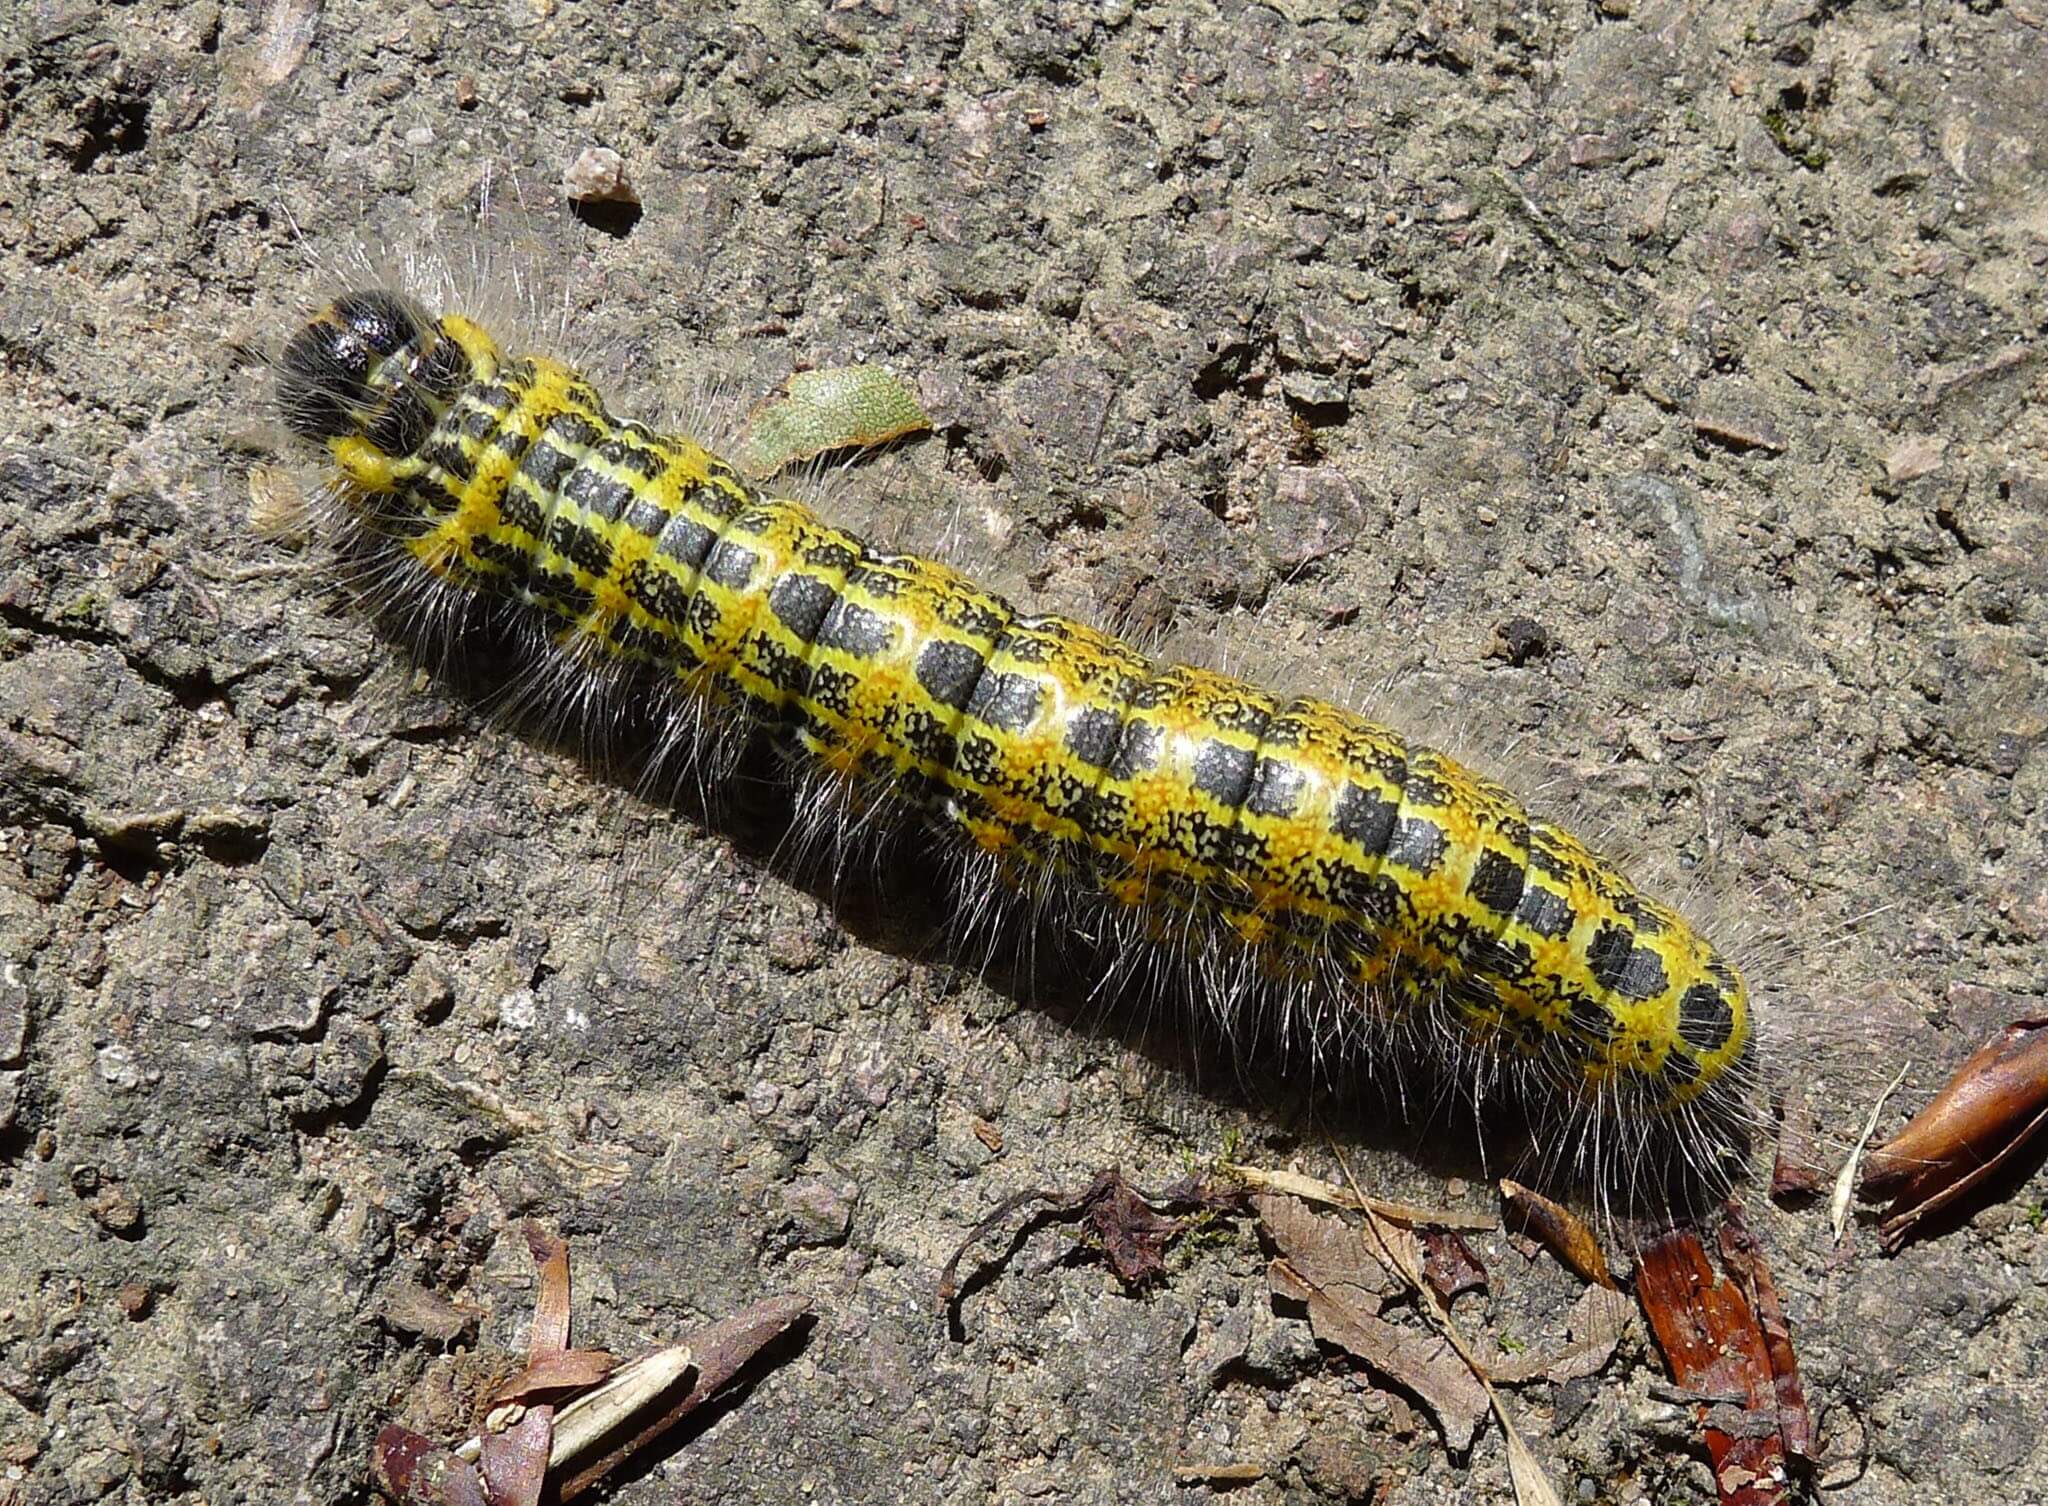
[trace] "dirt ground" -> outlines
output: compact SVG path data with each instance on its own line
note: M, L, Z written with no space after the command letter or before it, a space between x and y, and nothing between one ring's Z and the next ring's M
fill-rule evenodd
M944 1318L932 1295L947 1255L1004 1197L1118 1165L1153 1186L1223 1153L1332 1172L1316 1085L1179 1046L1171 1019L1102 1021L1072 999L1026 999L949 964L915 902L840 898L772 863L775 801L713 831L653 809L430 677L249 524L248 466L263 458L261 345L309 284L309 257L463 211L490 176L566 227L570 321L659 408L711 374L758 395L794 366L878 358L915 380L941 431L847 477L850 498L892 497L913 543L953 535L1022 595L1193 638L1290 684L1384 683L1493 760L1512 755L1580 825L1705 879L1729 928L1790 937L1759 948L1777 1058L1835 1139L1850 1139L1899 1064L1892 1127L1997 1023L2048 1012L2048 367L2048 8L2041 0L1485 3L857 0L608 8L566 0L277 0L265 7L34 0L0 11L0 1478L0 1502L365 1501L368 1441L455 1349L520 1343L533 1285L518 1220L534 1217L574 1241L579 1342L631 1351L785 1290L818 1313L741 1400L617 1492L619 1502L1495 1502L1510 1498L1499 1432L1453 1456L1412 1402L1335 1357L1266 1292L1266 1251L1227 1226L1175 1249L1165 1281L1135 1296L1045 1228ZM2048 1249L2040 1160L1967 1219L1888 1259L1865 1221L1837 1248L1821 1211L1744 1198L1779 1277L1843 1506L2048 1501ZM1712 1480L1640 1334L1597 1377L1515 1390L1523 1430L1570 1502L1710 1502ZM1474 1241L1495 1281L1455 1311L1496 1352L1562 1337L1575 1280L1498 1233ZM1399 1131L1338 1130L1362 1174L1393 1197L1486 1209L1484 1176ZM588 146L620 152L640 209L566 223L555 184Z

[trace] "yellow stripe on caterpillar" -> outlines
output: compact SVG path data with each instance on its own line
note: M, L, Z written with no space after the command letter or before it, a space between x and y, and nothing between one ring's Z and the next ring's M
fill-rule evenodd
M1652 1117L1676 1126L1680 1153L1709 1173L1745 1117L1753 1038L1750 997L1737 969L1675 913L1501 787L1442 754L1323 700L1275 695L1217 672L1157 663L1118 639L1064 616L1030 615L935 560L879 551L793 500L773 496L693 440L617 418L582 374L540 354L506 354L476 322L368 289L340 297L300 329L280 360L280 406L292 431L324 448L355 544L461 597L525 612L577 661L631 669L687 708L727 711L781 739L818 770L898 797L1012 888L1097 904L1150 937L1198 950L1203 977L1246 977L1276 990L1320 990L1317 1016L1361 1037L1377 1026L1514 1079L1553 1123Z

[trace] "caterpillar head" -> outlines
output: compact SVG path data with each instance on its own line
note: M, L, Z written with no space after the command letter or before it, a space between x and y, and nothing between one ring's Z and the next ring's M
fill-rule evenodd
M414 300L384 289L348 292L325 306L291 338L278 362L278 408L287 427L297 436L324 445L357 476L405 457L421 445L454 396L476 375L479 360L496 361L487 338L465 321L432 318Z

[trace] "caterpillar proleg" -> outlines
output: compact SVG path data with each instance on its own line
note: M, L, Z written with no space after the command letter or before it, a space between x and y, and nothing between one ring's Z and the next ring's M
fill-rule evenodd
M645 699L667 742L689 751L735 727L774 738L798 772L865 813L899 813L955 862L970 896L1017 895L1046 923L1126 937L1185 968L1218 1016L1278 1006L1340 1043L1391 1043L1463 1075L1475 1096L1511 1094L1604 1189L1726 1180L1737 1156L1755 1061L1752 997L1738 969L1678 914L1504 788L1442 753L1324 700L1269 691L1213 670L1162 662L1078 619L1030 613L934 559L882 550L758 483L693 439L616 416L583 373L547 355L503 349L483 322L368 285L331 300L292 336L278 365L280 411L290 432L321 450L335 543L427 638L484 612L527 635L556 674Z

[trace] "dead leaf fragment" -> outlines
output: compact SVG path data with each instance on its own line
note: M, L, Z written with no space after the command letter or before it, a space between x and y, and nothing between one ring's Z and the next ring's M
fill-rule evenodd
M1587 1281L1613 1290L1618 1287L1598 1238L1582 1219L1560 1204L1511 1179L1501 1179L1499 1187L1508 1210L1508 1225L1543 1242L1566 1266Z
M1430 1227L1469 1231L1491 1231L1499 1226L1493 1214L1424 1207L1365 1196L1355 1190L1291 1170L1271 1170L1225 1162L1218 1169L1254 1191L1274 1192L1309 1202L1372 1212L1393 1223L1407 1227Z
M491 1506L474 1467L451 1451L443 1449L427 1438L398 1424L389 1424L379 1432L372 1451L371 1476L378 1489L401 1506Z
M1735 1206L1729 1205L1719 1236L1722 1263L1729 1276L1740 1284L1760 1329L1770 1364L1780 1434L1790 1455L1812 1463L1817 1458L1815 1427L1804 1396L1792 1340L1762 1249Z
M1368 1204L1362 1208L1365 1225L1379 1243L1381 1256L1398 1269L1417 1301L1420 1312L1454 1352L1485 1396L1486 1402L1501 1429L1507 1453L1510 1479L1518 1506L1562 1506L1561 1500L1538 1459L1520 1434L1512 1410L1493 1385L1442 1305L1431 1294L1420 1266L1411 1249L1398 1239L1392 1226ZM1338 1159L1354 1192L1364 1199L1355 1177L1340 1155Z
M1180 1229L1180 1220L1157 1212L1122 1177L1117 1177L1103 1195L1091 1200L1084 1225L1098 1238L1110 1267L1126 1286L1137 1286L1163 1275L1165 1243Z
M1241 1210L1242 1198L1234 1189L1216 1189L1199 1180L1178 1183L1155 1197L1139 1190L1124 1179L1119 1168L1111 1167L1098 1174L1079 1194L1039 1188L1008 1199L973 1229L948 1261L940 1278L938 1297L941 1309L949 1309L960 1294L959 1267L968 1250L1028 1205L1041 1205L1033 1221L1079 1222L1095 1240L1109 1266L1126 1286L1136 1287L1164 1273L1163 1248L1196 1216Z
M533 1404L511 1419L507 1427L482 1434L476 1468L490 1506L537 1506L546 1478L552 1441L554 1408L546 1404ZM536 1301L529 1343L529 1369L554 1363L567 1348L570 1332L570 1274L567 1243L530 1221L525 1228L526 1243L538 1269Z
M1264 1466L1249 1462L1183 1464L1176 1467L1175 1478L1183 1483L1194 1484L1206 1483L1228 1485L1252 1483L1264 1477L1266 1470Z
M1251 1203L1261 1228L1282 1258L1311 1285L1341 1293L1350 1301L1377 1303L1406 1290L1398 1274L1380 1258L1375 1240L1362 1228L1335 1217L1318 1214L1294 1198L1256 1194ZM1412 1243L1416 1238L1411 1231L1394 1230L1397 1237Z
M1731 414L1701 412L1694 416L1694 431L1699 436L1739 452L1761 450L1767 453L1781 453L1785 448L1785 443L1775 427L1766 419L1752 419Z
M493 1398L499 1402L529 1402L539 1393L556 1390L583 1389L598 1385L619 1366L619 1360L608 1352L600 1350L563 1350L537 1357L526 1368L497 1388Z
M381 1430L372 1451L371 1476L380 1490L403 1506L537 1506L545 1490L553 1501L567 1502L596 1484L724 1386L767 1344L808 1315L808 1304L794 1296L770 1299L699 1332L690 1343L665 1346L622 1364L605 1351L569 1349L570 1275L567 1244L529 1223L526 1242L539 1268L528 1364L496 1391L483 1431L451 1450L396 1423Z
M1447 1446L1457 1452L1467 1451L1490 1405L1486 1390L1455 1350L1440 1334L1391 1324L1356 1302L1357 1288L1331 1290L1318 1286L1283 1259L1273 1261L1268 1268L1269 1287L1276 1295L1307 1305L1311 1327L1318 1340L1351 1354L1423 1401L1441 1428Z
M692 1372L688 1385L680 1392L671 1391L669 1406L630 1431L604 1455L573 1470L558 1485L558 1500L567 1503L604 1480L612 1471L650 1445L730 1383L771 1343L810 1316L809 1303L801 1297L786 1295L761 1301L726 1319L690 1333L678 1348L686 1351L684 1357Z
M539 1269L538 1293L529 1346L530 1358L535 1361L567 1349L570 1330L570 1270L566 1242L529 1222L525 1230L529 1251Z
M1489 1275L1484 1265L1463 1238L1454 1231L1428 1229L1418 1232L1423 1250L1423 1272L1439 1300L1447 1305L1457 1296L1467 1291L1486 1289Z
M1268 1267L1269 1288L1278 1296L1305 1304L1316 1339L1345 1351L1421 1399L1435 1415L1449 1448L1466 1450L1489 1405L1485 1390L1471 1370L1440 1333L1392 1324L1378 1316L1386 1303L1409 1292L1403 1269L1421 1271L1425 1258L1416 1233L1384 1222L1374 1231L1314 1211L1295 1198L1260 1193L1251 1200L1262 1230L1280 1254Z
M1604 1369L1627 1329L1632 1302L1623 1292L1596 1285L1585 1288L1568 1317L1568 1341L1561 1346L1515 1355L1487 1364L1489 1377L1497 1383L1517 1385L1541 1379L1557 1383L1588 1378Z
M1781 1506L1790 1491L1785 1431L1772 1349L1740 1287L1715 1273L1697 1236L1687 1230L1666 1235L1643 1254L1634 1279L1638 1297L1678 1385L1702 1399L1695 1405L1722 1506ZM1781 1350L1788 1363L1791 1353L1788 1333ZM1796 1368L1788 1379L1797 1393Z
M454 1342L473 1324L475 1314L444 1297L408 1280L393 1281L384 1293L379 1315L385 1324L399 1332L416 1334L444 1344Z
M552 1437L552 1407L535 1406L504 1432L484 1434L477 1468L485 1487L488 1506L537 1506L546 1475Z
M1886 1247L1895 1251L1923 1218L1953 1203L1994 1174L2048 1124L2048 1018L2028 1018L2010 1023L1969 1057L1932 1101L1891 1140L1868 1154L1863 1163L1858 1189L1868 1197L1892 1196L1881 1231Z

